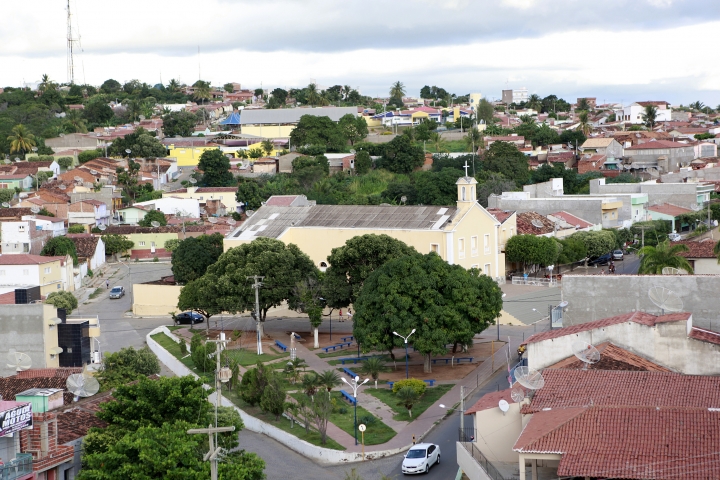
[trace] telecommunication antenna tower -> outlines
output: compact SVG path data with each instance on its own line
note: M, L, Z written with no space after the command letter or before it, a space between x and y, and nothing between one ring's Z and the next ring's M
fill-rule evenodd
M70 0L67 0L67 76L69 84L74 84L74 68L73 45L76 40L73 38L70 3Z

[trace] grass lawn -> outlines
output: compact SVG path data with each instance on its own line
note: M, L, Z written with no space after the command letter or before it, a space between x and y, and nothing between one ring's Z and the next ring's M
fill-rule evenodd
M465 152L469 154L470 153L464 140L448 140L445 144L446 149L448 152L455 153ZM437 153L434 148L434 146L430 142L426 142L425 147L427 153ZM416 142L416 145L423 149L423 142Z
M101 288L96 288L94 292L93 293L89 295L89 299L93 299L100 295L103 291L103 289Z
M323 352L316 353L317 356L321 358L336 357L340 357L357 358L357 346L353 347L346 347L340 350L332 351L327 353ZM320 349L315 349L312 351L317 351Z
M412 418L410 418L407 410L403 406L399 405L397 400L391 389L383 389L365 388L365 393L373 395L391 408L396 413L393 417L394 420L408 422L413 421L453 387L453 384L445 384L427 388L425 392L418 402L412 407ZM442 413L438 411L438 416Z
M264 347L264 351L267 352L259 356L252 351L245 349L230 349L226 350L227 354L238 362L239 365L247 367L248 366L254 365L259 361L265 363L283 357L289 357L289 352L280 352L271 347Z
M394 437L396 433L392 428L383 423L380 418L372 414L360 405L357 408L358 425L361 423L360 419L367 416L372 416L376 419L372 424L368 424L365 433L365 445L375 445L385 443ZM334 390L331 394L331 398L335 399L339 407L344 406L347 410L345 413L333 412L330 417L329 421L350 435L354 437L354 407L341 397L341 393ZM299 392L290 395L297 399L297 398L306 394ZM358 438L360 441L360 432L358 432ZM323 393L319 391L318 395Z
M177 325L173 325L175 326L167 326L166 328L170 331L172 332L184 327Z
M294 435L300 439L317 446L337 450L345 450L344 447L328 436L326 444L321 444L319 432L311 425L309 433L306 433L304 426L296 423L292 429L289 420L281 416L279 420L276 420L274 415L263 412L257 406L253 407L243 401L239 396L236 391L224 391L223 395L230 400L237 406L249 414L290 434Z
M157 343L183 363L187 367L196 374L206 383L213 384L214 382L214 372L200 372L195 366L190 356L188 355L184 357L180 350L179 344L174 341L163 332L151 336Z

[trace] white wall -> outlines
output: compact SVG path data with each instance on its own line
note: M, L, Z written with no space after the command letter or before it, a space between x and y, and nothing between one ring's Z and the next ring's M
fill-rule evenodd
M46 267L42 265L0 265L0 284L9 285L42 285L39 272Z
M35 228L30 225L28 221L17 221L13 222L4 222L0 223L0 229L2 241L3 244L15 244L30 243L30 228Z
M90 258L90 267L94 270L98 268L106 263L105 248L104 242L101 237L98 242L94 256Z
M713 274L715 275L720 274L720 265L717 259L713 258L703 258L699 259L694 259L694 272L696 275L705 274Z
M199 208L199 201L195 199L185 198L164 197L160 199L136 203L135 205L150 207L160 211L165 214L175 215L179 212L186 214L193 218L199 218L200 214ZM232 193L228 191L227 195L232 195Z
M55 221L55 222L47 220L34 218L36 217L32 215L28 216L23 216L21 220L31 220L35 221L36 225L40 226L44 230L49 230L53 232L53 237L63 235L67 233L64 225L64 221Z

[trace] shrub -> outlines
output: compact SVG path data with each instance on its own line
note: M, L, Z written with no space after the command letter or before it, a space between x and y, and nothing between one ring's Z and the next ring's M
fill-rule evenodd
M338 409L338 413L341 414L347 414L348 412L348 408L346 406L342 406Z
M412 378L410 379L405 379L397 381L393 384L393 393L397 393L401 389L404 387L411 387L416 392L418 396L422 395L425 391L427 386L424 381L417 379Z
M376 416L370 415L364 415L358 419L358 424L363 424L367 426L370 426L374 424L377 420Z
M94 275L93 271L89 268L88 267L87 274L91 279Z
M160 259L156 256L154 257L153 258L153 262L158 262L159 260Z
M86 232L84 225L78 224L72 224L68 229L68 233L73 234L81 234Z

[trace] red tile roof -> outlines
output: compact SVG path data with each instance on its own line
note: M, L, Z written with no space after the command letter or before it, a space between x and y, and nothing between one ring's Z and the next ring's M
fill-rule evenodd
M644 143L635 145L625 148L626 151L639 150L656 149L660 149L679 148L688 147L689 145L682 143L664 140L655 140Z
M554 232L555 228L555 224L546 217L536 212L517 213L517 233L521 234L540 235ZM537 227L532 224L533 221L541 223L543 227Z
M686 245L690 250L686 252L679 252L679 255L688 258L717 258L713 251L715 244L712 240L708 239L703 241L690 241L686 240L674 242L672 244L681 244Z
M593 407L585 409L566 409L536 413L526 426L514 448L522 452L557 453L563 454L557 470L557 476L605 478L704 480L717 477L720 466L720 412L703 409L687 409L683 408L659 409L653 406L629 408Z
M691 338L698 340L715 344L720 344L720 333L696 327L692 327L691 332L687 335Z
M511 389L507 389L501 391L488 393L482 397L472 406L465 411L466 416L467 415L480 411L497 408L500 400L506 400L509 404L516 403L510 396Z
M18 265L45 264L60 260L64 260L64 257L58 256L44 256L28 254L7 254L5 255L0 255L0 265Z
M3 294L0 294L0 305L8 305L15 304L15 294L14 290Z
M676 217L684 214L693 213L693 211L689 209L675 205L666 203L662 203L664 204L649 206L646 209L654 212Z
M607 342L595 346L601 355L600 360L593 364L587 365L573 355L553 365L546 367L553 369L577 369L584 368L596 370L614 370L637 371L657 371L670 372L671 370L648 360L640 356Z
M645 312L634 312L625 314L576 325L532 335L524 342L528 344L561 337L595 329L627 322L632 322L648 326L654 326L659 323L682 321L686 321L690 318L692 314L687 312L682 312L656 316Z
M487 212L491 214L493 216L501 223L503 223L515 213L514 211L507 211L499 209L487 209Z
M204 193L225 192L237 192L238 188L236 187L199 187L201 188L197 188L196 192L199 193Z
M269 206L277 206L286 207L291 205L300 195L273 195L267 200L266 205Z
M568 213L569 212L561 211L560 212L552 213L551 216L559 218L570 224L580 228L588 228L594 225L578 217Z

